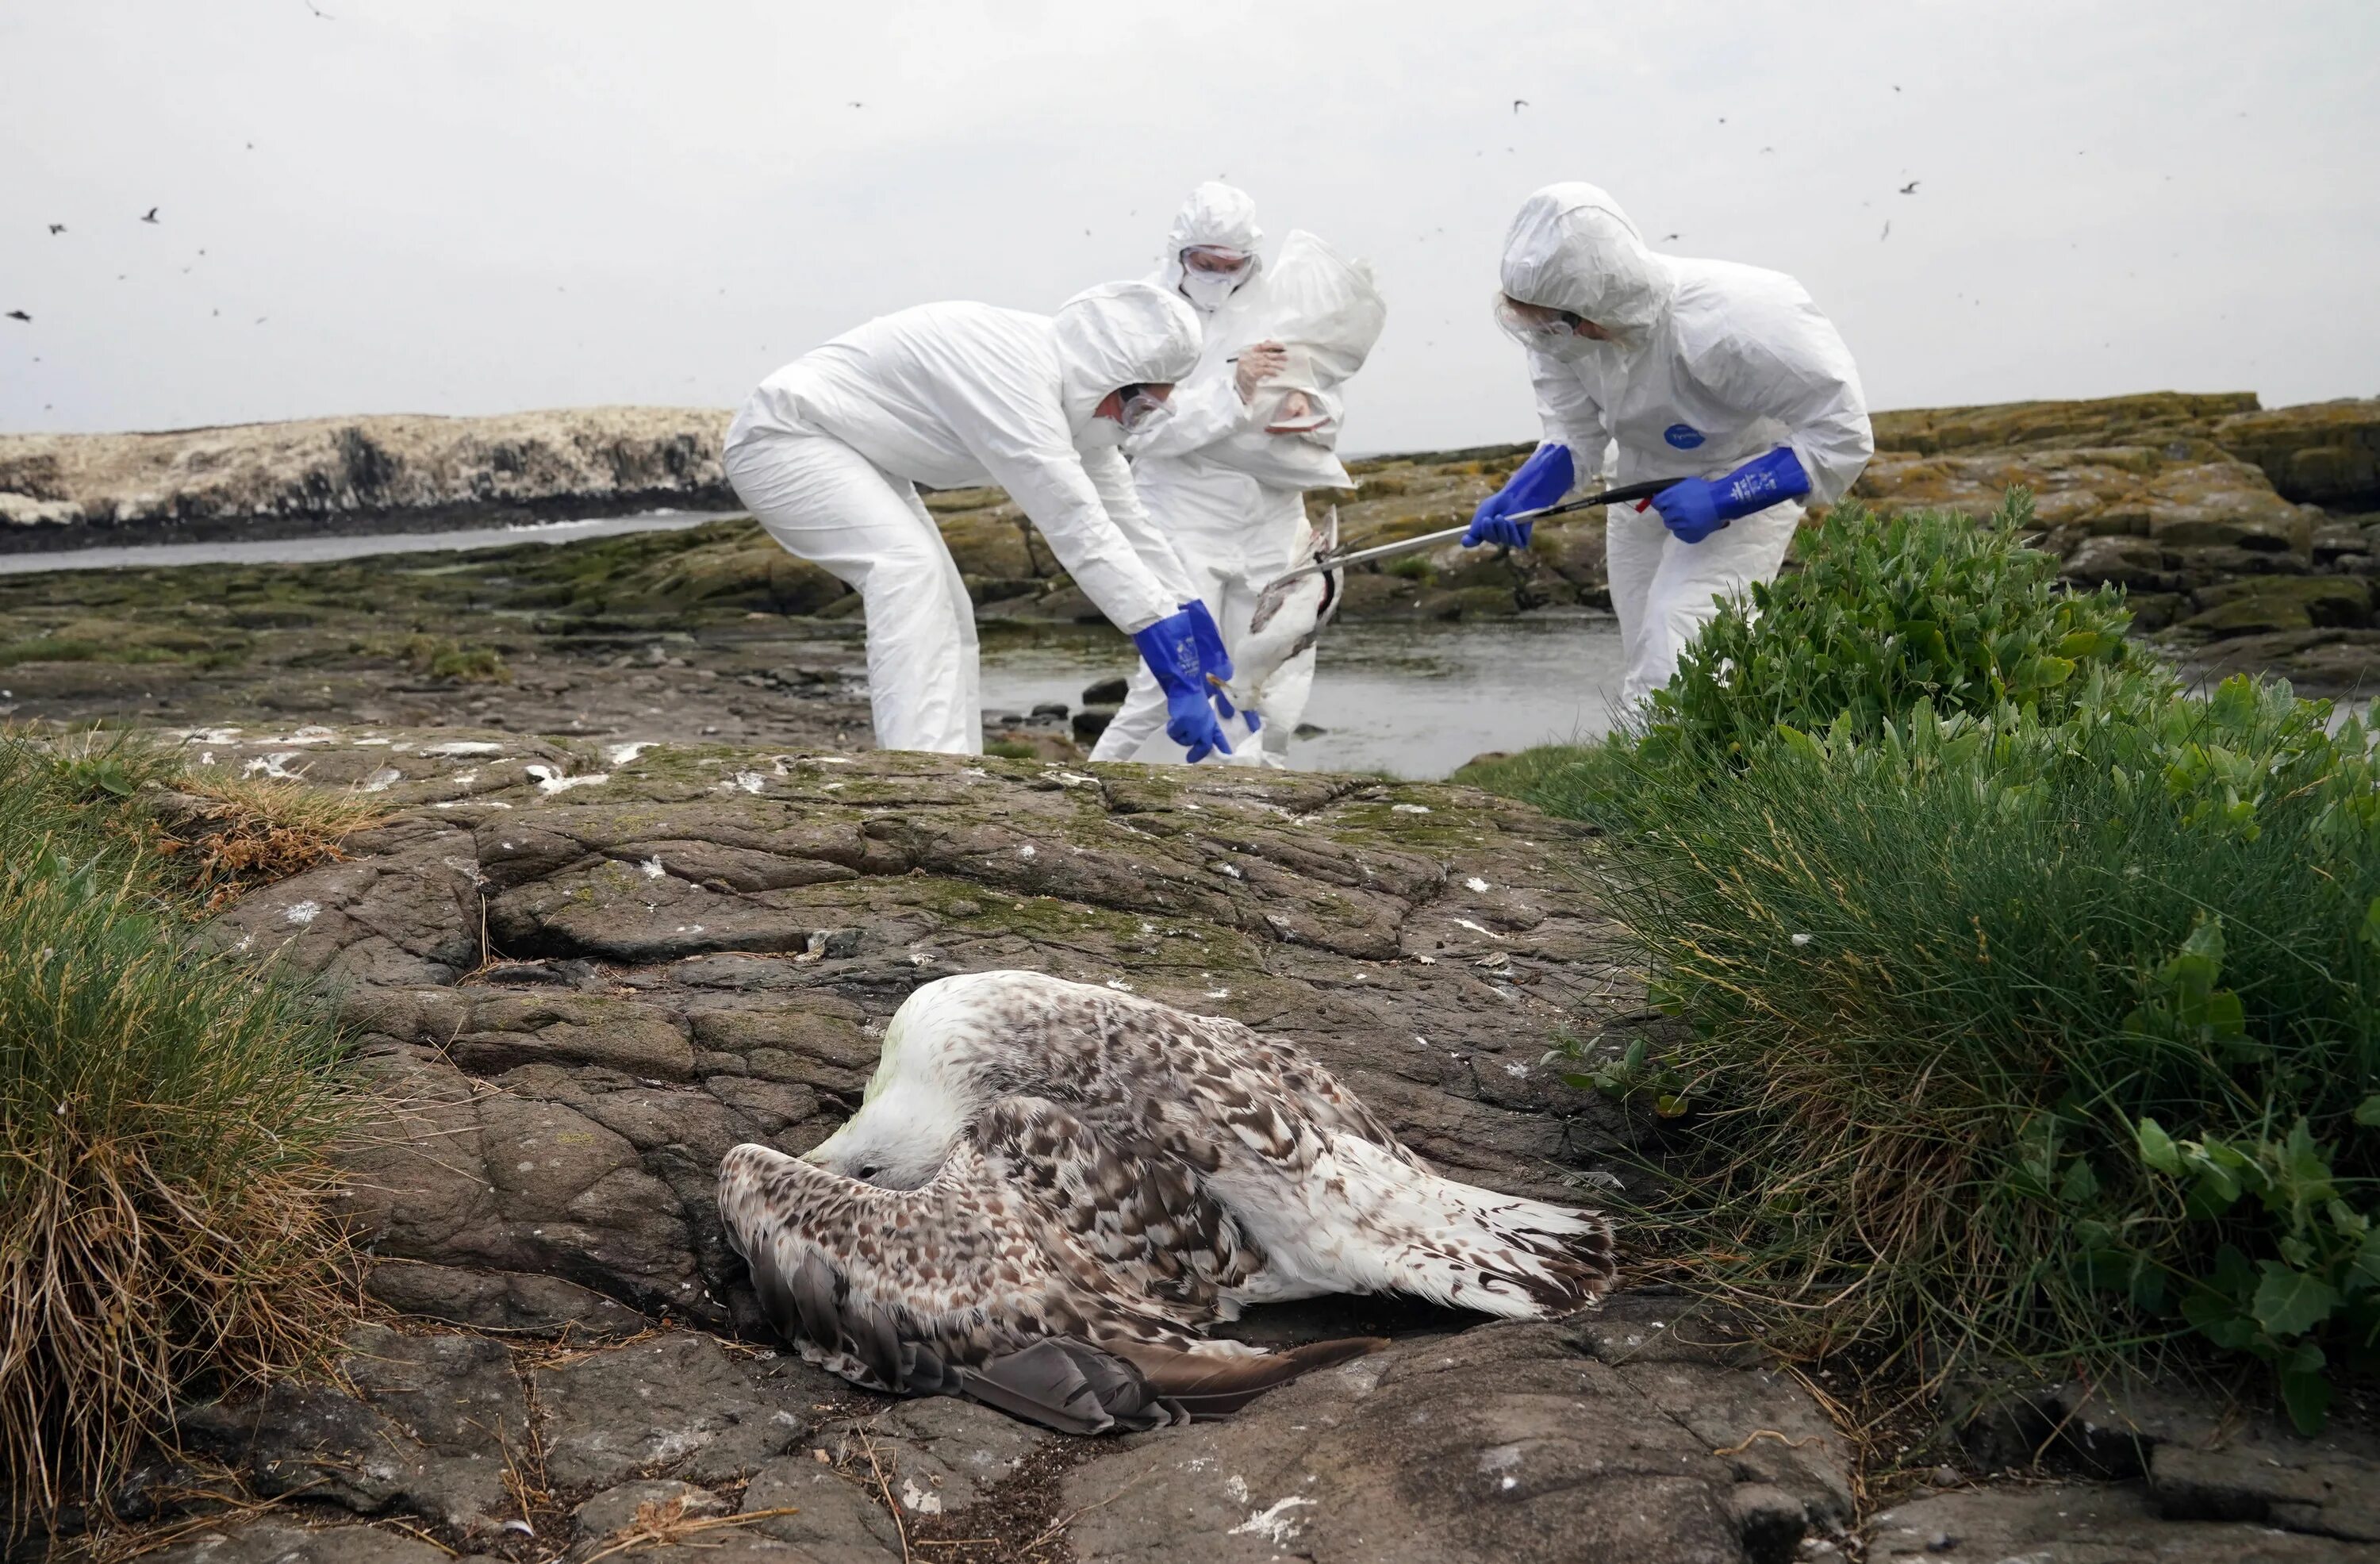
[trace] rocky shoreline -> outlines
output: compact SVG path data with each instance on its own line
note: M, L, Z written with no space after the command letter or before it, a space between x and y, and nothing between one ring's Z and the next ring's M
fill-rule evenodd
M1892 412L1876 416L1878 453L1852 497L1884 511L1935 506L1985 515L2013 485L2032 490L2042 537L2077 585L2118 584L2131 593L2138 629L2161 635L2186 659L2217 669L2268 668L2315 690L2359 690L2380 676L2380 398L2261 409L2253 394L2154 394L2095 400ZM733 507L716 457L724 411L613 408L468 419L380 417L129 435L0 436L0 552L127 543L400 530L674 507ZM1347 617L1498 617L1550 606L1608 606L1599 517L1542 527L1533 550L1510 554L1449 548L1357 573L1341 612ZM630 616L761 613L833 620L857 609L846 588L742 523L681 533L643 601L607 604ZM1004 495L981 489L927 495L985 622L1097 622L1099 617ZM1385 542L1458 522L1526 455L1526 445L1355 460L1357 491L1310 495L1311 511L1335 506L1349 541Z
M400 531L624 514L658 508L733 509L735 504L718 460L729 415L709 409L601 407L471 418L377 415L123 434L0 436L0 551Z
M346 858L251 893L206 928L209 941L284 960L337 994L374 1109L343 1154L373 1301L337 1381L280 1384L259 1400L184 1408L179 1456L161 1456L117 1497L166 1564L638 1558L685 1564L1243 1563L1297 1558L1347 1564L1746 1564L2024 1556L2119 1564L2318 1563L2372 1557L2378 1444L2343 1423L2311 1444L2252 1416L2054 1386L1981 1403L1959 1439L1924 1436L1897 1457L1736 1326L1661 1288L1626 1288L1597 1311L1560 1324L1503 1324L1358 1300L1261 1313L1246 1328L1266 1340L1363 1331L1394 1338L1387 1352L1311 1376L1226 1422L1111 1440L1066 1440L959 1401L886 1402L782 1356L722 1237L710 1189L719 1154L746 1138L800 1152L851 1110L893 1008L918 984L945 972L1021 965L1237 1019L1309 1048L1418 1149L1461 1177L1512 1192L1582 1201L1625 1172L1644 1129L1554 1077L1540 1057L1559 1028L1616 1045L1649 1020L1616 935L1578 871L1597 842L1582 828L1472 790L1364 778L686 745L620 752L547 738L351 726L289 732L188 732L180 744L201 773L304 776L385 800L386 817L347 839Z

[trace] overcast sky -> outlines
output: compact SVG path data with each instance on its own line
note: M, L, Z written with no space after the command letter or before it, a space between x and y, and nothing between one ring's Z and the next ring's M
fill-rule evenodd
M1604 184L1662 249L1786 270L1838 321L1878 409L2179 388L2258 390L2268 404L2380 393L2380 12L2373 0L1614 5L1196 0L1136 5L721 4L556 0L0 0L0 308L34 318L0 321L0 431L157 428L358 411L472 413L610 402L733 405L768 371L868 315L946 297L1049 310L1084 285L1148 272L1172 211L1195 181L1221 177L1252 191L1270 241L1302 226L1377 264L1390 305L1386 336L1350 393L1349 449L1374 452L1534 435L1520 359L1488 317L1502 228L1530 189L1560 178Z

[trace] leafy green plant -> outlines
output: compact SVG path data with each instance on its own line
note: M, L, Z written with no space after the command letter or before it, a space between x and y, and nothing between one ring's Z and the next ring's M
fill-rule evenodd
M2209 1347L2265 1360L2294 1416L2318 1419L2327 1381L2365 1360L2380 1335L2380 1298L2362 1267L2380 1170L2380 764L2372 731L2277 685L2235 678L2202 701L2118 642L2122 605L2113 596L2059 597L2046 560L2018 558L2016 500L1994 527L1961 544L1949 518L1910 518L1861 532L1838 517L1809 538L1803 583L1718 619L1645 732L1601 745L1496 761L1479 778L1611 830L1593 861L1606 901L1640 946L1653 998L1685 1024L1642 1057L1581 1065L1582 1084L1686 1106L1668 1141L1694 1154L1668 1214L1694 1233L1701 1281L1778 1303L1813 1352L1860 1343L1935 1375L1985 1353L2072 1365Z
M2053 712L2072 703L2074 678L2084 669L2125 665L2129 615L2112 588L2078 595L2061 589L2055 559L2024 545L2034 523L2029 494L2018 488L1982 523L1956 515L1917 511L1882 519L1854 505L1835 509L1800 540L1801 570L1753 587L1748 600L1723 611L1684 654L1676 679L1655 697L1649 739L1739 755L1767 743L1779 725L1826 729L1845 719L1863 736L1923 698L1939 711L1987 712L2007 702Z

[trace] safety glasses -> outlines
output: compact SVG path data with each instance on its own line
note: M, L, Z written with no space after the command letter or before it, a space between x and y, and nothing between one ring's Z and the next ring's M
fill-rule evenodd
M1509 335L1524 345L1542 346L1579 336L1578 323L1566 312L1539 306L1523 305L1500 292L1494 307L1498 324Z
M1252 259L1247 253L1228 247L1212 245L1195 245L1184 248L1179 255L1185 271L1221 277L1234 276L1245 271Z
M1118 421L1128 434L1137 432L1167 410L1166 396L1170 396L1170 386L1165 396L1152 392L1147 385L1135 384L1120 388Z

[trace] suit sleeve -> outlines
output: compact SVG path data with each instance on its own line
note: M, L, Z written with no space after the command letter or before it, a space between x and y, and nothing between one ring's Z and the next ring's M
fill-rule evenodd
M1101 491L1115 483L1096 483L1072 440L1053 384L1046 386L1006 384L986 388L990 394L955 397L943 414L994 483L1003 487L1043 536L1074 581L1111 622L1129 634L1174 613L1181 600L1152 568L1111 513ZM1094 452L1123 473L1122 488L1139 524L1148 525L1117 451ZM1181 569L1169 546L1162 556Z
M1218 360L1212 371L1204 369L1177 386L1170 401L1168 413L1156 421L1145 440L1131 442L1127 447L1132 456L1181 457L1197 452L1238 432L1248 408L1238 397L1232 366Z
M1108 447L1082 455L1082 465L1111 521L1162 588L1171 605L1166 612L1199 595L1190 575L1168 535L1157 525L1139 498L1129 466L1119 450Z
M1806 299L1760 312L1767 318L1740 323L1723 337L1702 377L1720 401L1748 415L1771 418L1785 425L1789 443L1812 483L1811 503L1830 505L1852 486L1874 454L1874 437L1862 386L1848 349L1832 324Z
M1602 477L1608 469L1611 438L1603 409L1569 364L1533 351L1528 356L1540 422L1542 444L1565 446L1572 453L1575 487L1593 492L1602 486Z

